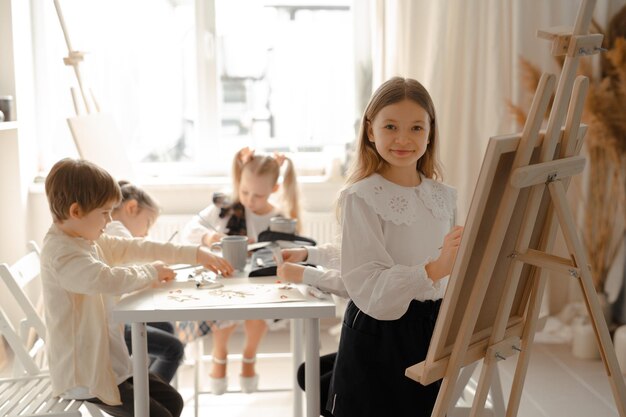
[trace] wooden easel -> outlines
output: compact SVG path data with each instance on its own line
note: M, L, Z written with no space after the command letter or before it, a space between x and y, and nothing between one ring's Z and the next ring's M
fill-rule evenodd
M75 87L70 88L74 107L77 116L82 113L81 109L83 106L87 113L88 114L92 113L90 102L86 93L80 70L80 64L84 59L85 52L73 50L68 31L65 22L59 0L54 0L54 4L60 24L68 50L68 56L63 58L64 64L73 68L78 84L82 100L82 105L79 101ZM98 103L95 98L91 89L90 90L90 97L96 112L100 111Z
M55 8L68 50L68 56L63 58L64 64L73 68L80 92L80 97L75 88L71 86L70 90L76 116L66 119L79 154L81 158L94 162L107 170L118 179L132 180L135 175L131 162L125 152L125 144L121 134L111 114L100 111L100 107L91 88L88 95L81 75L80 64L84 60L85 53L73 49L63 15L59 0L54 0Z
M579 124L589 79L575 76L579 57L599 53L603 35L587 34L596 0L583 0L573 30L561 28L538 32L539 37L553 40L552 55L566 55L545 133L539 132L541 123L554 89L556 76L543 73L527 121L521 134L492 138L488 147L457 258L425 361L406 369L406 375L424 385L443 378L442 384L432 416L443 417L450 408L455 383L463 366L485 358L470 416L477 417L482 413L497 362L515 354L519 355L506 413L510 417L517 415L535 333L548 271L566 274L578 280L596 335L601 354L620 416L626 417L626 388L593 284L584 249L578 237L577 228L566 199L566 191L572 176L582 171L586 160L578 155L587 127ZM567 259L551 254L558 224L561 228L571 257Z

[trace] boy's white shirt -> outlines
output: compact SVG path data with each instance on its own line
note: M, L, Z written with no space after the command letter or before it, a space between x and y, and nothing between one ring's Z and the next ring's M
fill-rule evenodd
M201 244L202 237L209 232L215 232L211 227L206 225L207 223L212 226L219 232L227 234L227 224L230 217L219 218L219 214L221 209L213 204L211 204L196 215L186 224L181 233L181 241L196 244ZM245 207L245 212L247 236L257 239L258 235L269 228L270 219L281 214L280 210L275 207L269 213L262 215L257 215Z
M118 356L122 352L112 352L107 314L106 298L149 287L157 277L157 271L149 263L122 267L115 266L135 262L151 262L158 259L170 263L196 263L197 246L185 246L153 242L141 239L129 239L108 236L104 234L95 242L68 236L53 224L45 236L41 254L41 269L42 287L45 303L45 314L48 337L47 347L53 395L59 396L75 388L87 387L89 397L96 397L109 405L120 405L120 399L116 374L112 366L112 355Z
M434 283L426 274L425 265L437 257L444 238L453 225L456 202L456 190L439 182L424 178L418 187L403 187L387 180L378 174L373 175L352 185L342 192L340 198L342 222L341 275L349 296L360 310L378 320L396 320L406 312L412 300L436 300L443 297L447 283L448 276Z
M116 295L115 296L103 295L104 304L107 312L107 316L109 331L109 341L111 357L111 366L116 378L116 383L118 385L132 376L132 361L130 357L124 335L124 323L114 322L111 318L112 310L119 301L120 297ZM114 220L107 224L104 233L108 234L106 235L132 239L133 237L130 231L126 228L122 222ZM80 387L65 394L64 398L84 399L89 393L87 387Z

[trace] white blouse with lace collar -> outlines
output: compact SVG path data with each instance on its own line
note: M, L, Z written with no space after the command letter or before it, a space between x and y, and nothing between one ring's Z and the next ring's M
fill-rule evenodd
M448 281L447 277L434 283L427 275L424 266L433 259L437 258L445 235L449 232L455 221L456 190L435 180L423 178L421 184L415 187L404 187L391 182L378 174L374 174L354 184L342 192L340 199L342 218L341 272L344 283L350 297L363 312L379 320L396 320L404 314L412 300L436 300L442 298Z

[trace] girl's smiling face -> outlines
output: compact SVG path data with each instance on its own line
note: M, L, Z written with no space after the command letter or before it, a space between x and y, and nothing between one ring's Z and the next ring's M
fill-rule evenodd
M392 168L411 168L416 171L417 162L426 152L430 130L430 118L426 110L418 104L411 100L405 100L383 107L376 115L373 120L367 122L367 132L369 141L373 142L378 153Z

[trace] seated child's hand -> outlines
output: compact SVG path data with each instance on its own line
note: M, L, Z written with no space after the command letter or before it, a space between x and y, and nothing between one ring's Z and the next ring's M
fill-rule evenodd
M294 263L301 262L306 260L308 256L308 252L306 248L295 248L293 249L284 249L281 251L284 262L290 262Z
M156 261L151 264L157 271L157 279L152 286L157 287L161 282L167 282L171 281L175 279L176 273L171 269L164 263L160 261Z
M197 262L202 265L206 268L218 274L225 276L229 276L233 273L234 269L230 263L221 257L211 253L208 248L201 246L198 249L197 258Z
M222 233L216 233L218 232L211 234L208 233L203 236L202 240L202 244L209 247L214 243L218 242L226 235Z
M289 262L284 262L283 264L277 267L277 277L291 282L297 283L301 283L303 279L304 266Z

